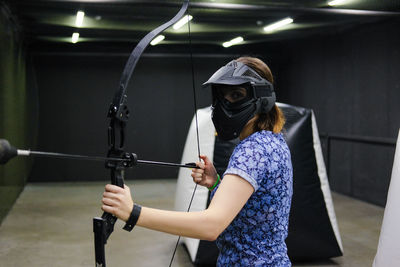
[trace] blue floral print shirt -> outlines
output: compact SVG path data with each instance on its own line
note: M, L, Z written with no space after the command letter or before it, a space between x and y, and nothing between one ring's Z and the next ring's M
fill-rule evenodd
M276 134L269 131L261 131L253 134L239 143L232 154L227 169L224 174L235 174L249 182L254 188L254 192L242 209L232 222L217 239L217 245L220 251L217 266L292 266L287 254L287 248L285 242L288 232L288 224L292 193L292 179L293 175L290 152L282 134ZM217 189L212 192L212 197Z

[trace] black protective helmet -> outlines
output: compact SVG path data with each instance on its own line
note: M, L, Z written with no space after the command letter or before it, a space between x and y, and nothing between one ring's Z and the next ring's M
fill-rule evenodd
M254 70L243 63L233 60L226 65L222 67L218 70L203 84L203 88L210 85L237 85L248 84L252 88L252 92L248 92L253 96L253 100L259 100L256 102L260 102L259 107L256 113L267 113L273 106L275 104L276 98L273 85L267 80L263 78Z
M233 60L213 74L203 85L203 87L210 85L213 87L213 110L212 119L219 136L223 139L228 140L237 138L245 125L256 113L266 113L270 111L275 104L276 98L272 83L262 77L254 70L243 63ZM238 103L228 103L219 97L215 89L215 85L225 85L230 86L241 85L247 90L247 99Z

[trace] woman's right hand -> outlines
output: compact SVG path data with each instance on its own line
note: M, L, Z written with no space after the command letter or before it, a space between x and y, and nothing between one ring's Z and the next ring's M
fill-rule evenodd
M201 169L192 169L192 173L191 176L193 177L193 181L197 184L204 186L208 188L212 187L215 183L217 179L217 172L213 164L209 159L208 157L204 155L200 155L200 158L203 162L200 161L195 164Z

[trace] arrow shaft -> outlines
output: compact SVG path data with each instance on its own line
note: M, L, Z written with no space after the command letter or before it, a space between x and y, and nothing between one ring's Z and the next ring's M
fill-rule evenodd
M129 159L105 157L91 156L71 154L48 152L39 151L23 150L17 149L18 156L33 156L40 157L59 158L68 159L83 160L100 161L104 162L109 161L118 161L122 162L125 161L129 161ZM165 162L156 161L142 160L137 160L138 165L139 164L153 165L173 167L196 168L200 168L193 163L181 164Z

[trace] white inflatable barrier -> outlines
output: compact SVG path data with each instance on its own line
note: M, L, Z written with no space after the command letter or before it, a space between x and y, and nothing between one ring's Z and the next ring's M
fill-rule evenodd
M383 220L377 251L373 264L373 267L396 267L400 266L400 227L399 229L400 221L400 129L397 141L394 161L391 178Z
M211 107L197 110L199 134L200 148L201 154L207 155L212 162L213 158L215 137L215 129L211 120ZM194 190L195 185L192 180L191 174L191 170L186 168L180 168L178 177L175 201L175 210L180 211L187 211L189 202ZM196 123L195 118L193 118L187 137L182 157L182 162L198 162L198 154L196 128ZM198 185L191 207L190 211L200 211L206 209L209 189ZM191 258L192 262L195 262L200 240L196 239L182 237L181 240L186 246Z

